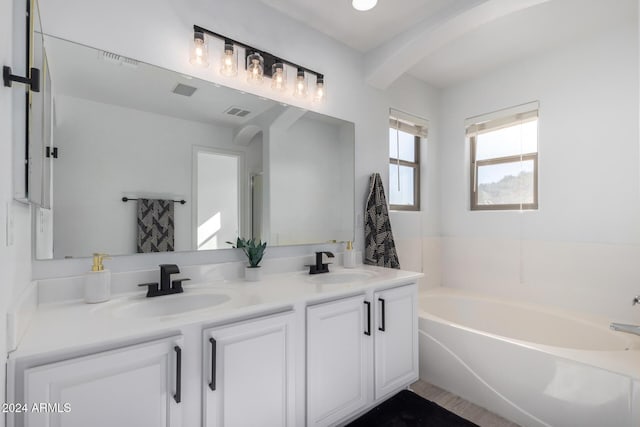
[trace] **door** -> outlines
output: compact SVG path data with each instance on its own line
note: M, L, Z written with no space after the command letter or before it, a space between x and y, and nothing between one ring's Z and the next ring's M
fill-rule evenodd
M394 392L418 379L418 350L417 285L413 284L374 293L374 297L376 325L375 330L375 398L379 399L390 393Z
M203 390L205 402L204 406L203 425L209 427L241 427L264 426L274 427L283 426L295 427L294 422L295 413L294 352L293 341L294 313L288 312L258 319L210 329L204 331L204 379Z
M242 195L243 153L223 150L195 147L195 201L194 208L196 226L195 231L196 250L209 250L231 247L225 242L230 241L235 242L236 238L243 235L244 231L241 223Z
M365 407L372 399L371 392L371 364L372 344L371 336L366 334L371 331L367 320L368 306L363 295L307 307L307 426L325 426L339 421Z
M171 338L123 348L36 367L25 370L25 402L29 409L25 415L25 427L138 427L142 426L177 427L181 425L180 403L181 399L181 339L179 335Z

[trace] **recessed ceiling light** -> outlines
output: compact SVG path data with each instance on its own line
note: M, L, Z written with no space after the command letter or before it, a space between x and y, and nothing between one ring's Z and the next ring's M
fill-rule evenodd
M376 6L377 2L377 0L352 0L352 4L353 8L359 11L366 11L371 9Z

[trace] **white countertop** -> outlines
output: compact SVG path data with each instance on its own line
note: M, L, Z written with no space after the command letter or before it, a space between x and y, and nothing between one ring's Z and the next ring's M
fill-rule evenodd
M176 331L183 327L195 324L212 325L239 318L244 318L291 307L295 304L308 304L362 293L372 289L382 289L413 282L422 277L422 273L368 266L360 266L356 269L348 269L332 266L332 272L313 276L301 271L289 273L264 275L260 282L247 282L243 280L222 280L205 283L185 284L183 294L157 297L153 299L178 297L195 293L211 292L229 295L231 299L223 304L187 313L160 317L138 317L134 315L123 316L119 310L124 304L144 300L145 291L117 295L110 301L98 304L86 304L81 300L39 305L31 318L27 329L16 350L10 354L10 359L71 351ZM319 276L355 273L364 271L372 273L373 277L347 283L317 284L312 282Z

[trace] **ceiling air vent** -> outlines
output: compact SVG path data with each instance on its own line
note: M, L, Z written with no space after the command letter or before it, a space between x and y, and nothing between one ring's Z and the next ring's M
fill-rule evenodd
M176 94L177 94L189 97L193 95L193 94L197 89L197 88L187 85L180 83L178 83L172 92Z
M126 66L132 68L137 68L138 66L138 61L135 60L130 58L125 57L121 57L121 65Z
M250 114L251 112L242 108L238 107L231 107L226 110L223 112L229 115L231 115L239 117L244 117Z
M110 52L105 51L101 51L99 55L101 59L102 59L106 62L110 62L116 65L121 65L126 66L132 68L137 68L139 63L136 60L123 56Z

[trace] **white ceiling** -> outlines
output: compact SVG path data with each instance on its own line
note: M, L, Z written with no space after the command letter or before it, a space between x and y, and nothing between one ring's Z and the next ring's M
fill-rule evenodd
M445 87L545 50L591 36L626 22L637 21L637 0L380 0L375 8L366 12L358 12L352 9L350 0L260 0L264 3L314 28L363 53L369 68L379 67L370 72L367 80L370 84L382 88L386 87L402 73L407 73L438 87Z
M356 11L351 5L351 0L259 0L264 3L297 20L319 31L324 33L361 52L366 52L406 30L419 22L431 19L447 10L470 2L470 0L379 0L377 5L374 9L363 12Z
M554 0L503 17L473 31L439 49L423 59L408 71L411 75L439 87L445 87L449 85L489 71L535 54L593 36L597 33L612 28L625 21L636 20L637 14L637 0Z

